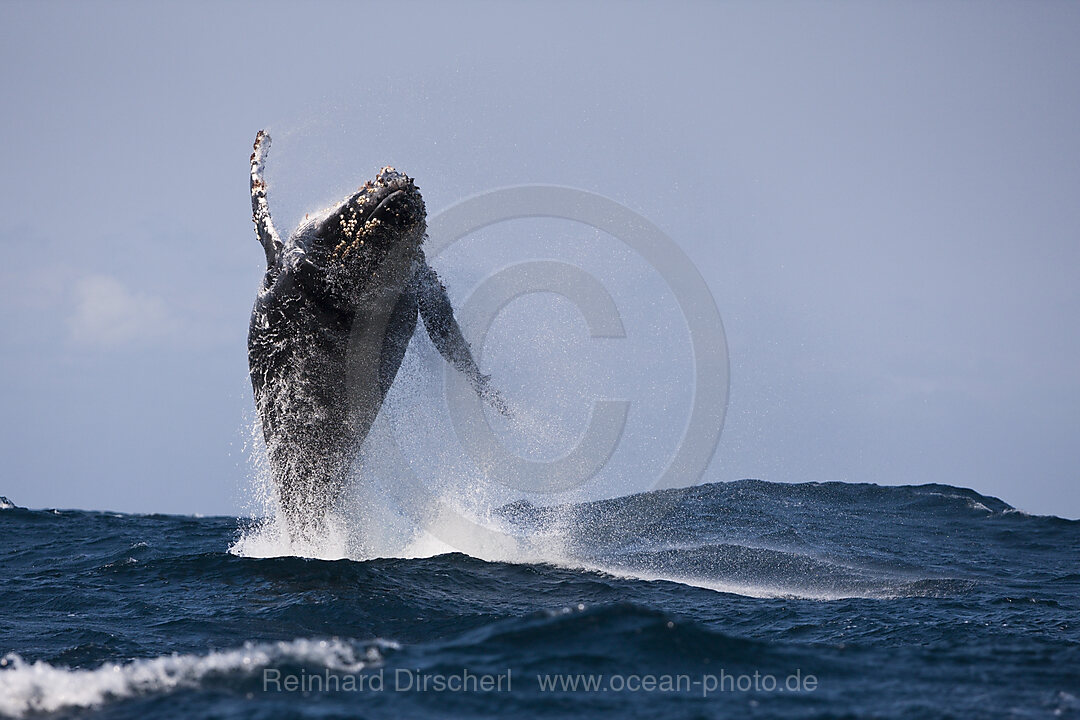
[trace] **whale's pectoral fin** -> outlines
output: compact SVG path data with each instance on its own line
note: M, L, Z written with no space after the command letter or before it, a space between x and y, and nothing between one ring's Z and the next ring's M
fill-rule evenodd
M283 244L272 222L267 199L266 184L263 176L265 171L265 162L271 143L270 136L261 129L257 134L254 145L254 150L250 159L251 166L250 183L253 218L257 236L265 251L268 268L276 268L280 262Z
M415 278L419 311L430 338L442 356L467 377L476 393L504 416L510 417L510 410L503 398L490 384L490 376L481 373L472 355L469 347L453 314L453 309L445 288L430 265L421 256Z

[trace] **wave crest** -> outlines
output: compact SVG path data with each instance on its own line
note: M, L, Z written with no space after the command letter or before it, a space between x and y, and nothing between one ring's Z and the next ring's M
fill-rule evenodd
M355 672L382 662L382 650L400 647L392 641L375 640L365 643L334 638L328 639L299 638L294 640L269 643L245 643L242 647L210 652L204 655L178 654L133 660L122 664L105 664L93 669L79 669L53 665L40 660L29 663L13 652L0 660L0 715L19 717L38 712L53 712L64 709L97 707L111 701L196 687L211 677L249 677L274 664L295 663L338 672Z

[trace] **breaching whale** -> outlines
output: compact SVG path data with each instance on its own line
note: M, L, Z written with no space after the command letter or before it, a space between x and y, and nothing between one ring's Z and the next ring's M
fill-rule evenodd
M419 316L440 354L467 378L476 392L504 415L507 406L479 369L455 319L445 287L425 259L422 247L426 234L426 209L418 187L410 177L388 166L341 203L305 221L283 242L272 223L263 173L271 139L265 131L258 132L251 157L250 190L256 234L265 251L267 268L252 312L248 338L248 358L256 406L280 508L293 537L311 537L322 517L340 496L357 451L375 419L398 370Z

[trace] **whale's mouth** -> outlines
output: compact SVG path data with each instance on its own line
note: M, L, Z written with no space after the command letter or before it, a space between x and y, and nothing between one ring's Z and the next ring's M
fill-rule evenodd
M368 219L383 222L387 222L397 225L403 213L408 213L407 193L403 190L395 190L377 204L377 206L369 214Z

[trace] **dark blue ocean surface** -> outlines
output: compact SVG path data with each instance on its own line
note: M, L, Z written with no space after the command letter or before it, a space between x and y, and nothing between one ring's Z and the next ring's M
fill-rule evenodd
M744 480L553 509L518 503L502 509L503 519L526 536L564 528L557 562L491 562L460 554L358 561L242 557L229 550L244 530L236 519L7 508L0 512L4 540L0 575L0 715L127 718L432 717L1045 717L1080 717L1080 522L1024 515L999 500L949 486L884 487L849 484L779 484Z

